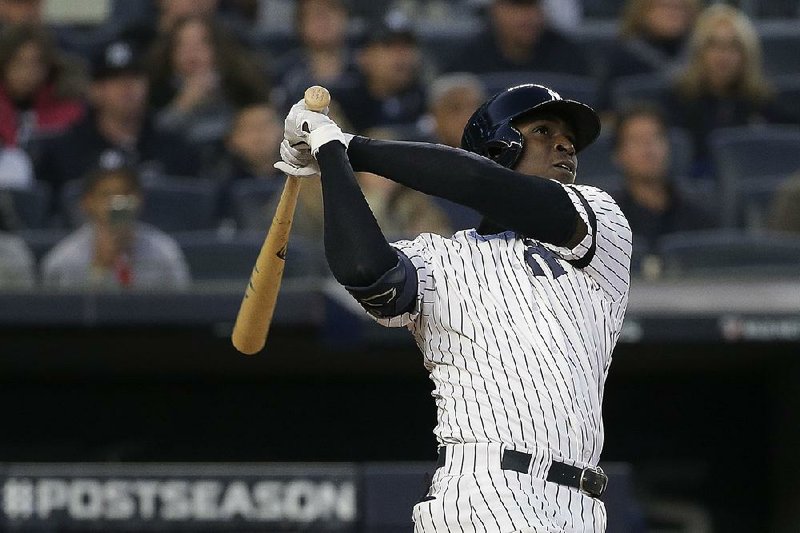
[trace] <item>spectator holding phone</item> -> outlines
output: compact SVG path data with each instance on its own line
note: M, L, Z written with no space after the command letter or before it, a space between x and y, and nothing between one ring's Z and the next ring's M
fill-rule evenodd
M187 264L177 243L165 233L137 220L143 198L137 174L129 168L96 169L86 177L81 200L81 208L86 216L87 222L55 246L42 260L42 282L45 287L60 289L131 289L162 290L185 289L190 281Z

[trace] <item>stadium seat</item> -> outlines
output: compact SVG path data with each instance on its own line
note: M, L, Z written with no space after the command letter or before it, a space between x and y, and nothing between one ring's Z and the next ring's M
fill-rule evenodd
M775 76L794 74L800 72L800 55L798 51L800 47L800 35L797 31L796 21L793 27L772 29L765 28L760 32L763 54L764 68L768 75Z
M81 179L74 179L65 183L61 188L59 200L59 209L65 225L72 227L78 227L83 223L85 218L80 207L80 199L82 194L83 182Z
M776 176L786 176L800 170L800 128L784 126L759 126L755 127L727 128L716 130L710 135L710 141L713 148L713 157L723 205L722 222L727 227L742 226L742 195L749 191L757 194L766 187L777 185Z
M591 24L583 24L578 28L573 36L589 57L591 70L592 75L599 79L603 78L607 72L608 66L608 58L613 48L619 39L618 31L616 25L593 20Z
M792 74L788 75L778 76L773 79L776 91L776 100L779 107L795 114L800 114L800 74Z
M574 99L592 106L596 106L598 101L598 82L592 77L551 72L531 71L505 71L480 74L480 78L489 94L495 94L513 86L529 83L533 83L546 86L556 91L565 99Z
M265 223L272 215L265 215L264 210L274 196L281 193L283 186L283 180L251 179L235 180L230 186L226 200L227 204L225 211L233 216L238 228L246 230L266 230Z
M140 217L142 221L153 225L164 231L170 232L209 229L218 226L219 186L211 180L195 178L169 177L161 177L148 181L143 185L144 201ZM80 199L82 192L82 180L70 180L61 189L61 209L69 226L76 227L83 223L84 216L80 208Z
M71 230L59 228L39 228L35 229L26 229L14 231L14 234L22 238L31 250L37 262L38 263L47 252L70 233Z
M787 275L796 277L800 267L800 236L777 233L759 233L736 230L710 230L712 231L683 232L666 235L659 241L658 252L663 261L665 277L678 278L689 276L706 277L753 275L763 277L767 275Z
M17 218L14 222L18 224L20 228L43 228L49 225L50 219L50 205L52 193L52 189L50 185L44 182L36 181L30 189L9 189L1 192L9 197L12 211Z
M191 231L172 234L179 244L187 261L194 282L245 281L249 278L265 237L265 232L240 232L232 236L222 236L216 231ZM322 274L322 258L317 251L319 247L299 236L292 236L289 245L284 277L298 277Z
M218 184L210 180L194 178L183 178L163 177L148 183L144 186L144 201L141 217L142 221L149 223L164 231L170 232L209 229L218 226L219 188Z
M658 105L662 105L670 86L670 82L668 78L655 74L637 75L625 76L615 80L611 89L611 101L613 109L622 109L636 103L643 102L650 102Z

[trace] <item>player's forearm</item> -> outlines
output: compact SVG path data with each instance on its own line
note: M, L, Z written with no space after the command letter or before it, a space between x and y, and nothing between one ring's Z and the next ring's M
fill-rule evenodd
M354 169L372 172L422 192L447 199L472 208L506 228L514 230L537 239L559 245L567 243L575 232L577 212L563 187L556 182L521 174L505 168L487 159L465 151L434 144L375 140L356 136L350 143L348 155Z
M385 239L354 176L343 145L334 141L322 146L319 150L317 157L322 175L323 204L324 212L324 240L326 257L332 273L339 282L346 286L364 287L372 284L387 272L397 265L398 255Z

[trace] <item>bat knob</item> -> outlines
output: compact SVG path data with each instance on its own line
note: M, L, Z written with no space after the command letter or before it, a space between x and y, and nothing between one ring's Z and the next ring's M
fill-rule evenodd
M306 89L304 96L304 100L307 108L312 111L318 112L322 112L329 106L331 98L328 90L321 86L316 85Z

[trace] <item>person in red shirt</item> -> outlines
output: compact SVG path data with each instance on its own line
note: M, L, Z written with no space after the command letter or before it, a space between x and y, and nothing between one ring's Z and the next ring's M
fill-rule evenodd
M84 116L85 106L81 96L84 85L82 71L64 59L45 28L27 25L7 27L0 35L0 118L0 142L5 145L26 147L31 141L59 133L78 121Z

